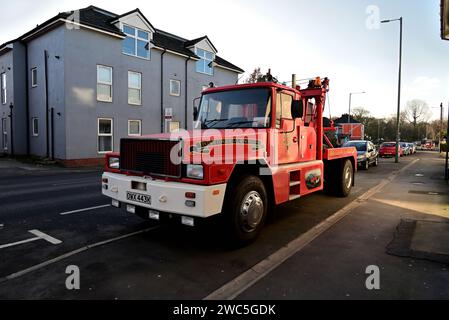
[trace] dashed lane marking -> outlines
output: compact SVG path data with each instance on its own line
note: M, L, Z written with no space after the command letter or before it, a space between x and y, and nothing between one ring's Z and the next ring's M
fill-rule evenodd
M77 213L88 211L90 211L103 208L109 207L112 205L110 204L106 204L108 205L103 205L92 207L81 209L66 212L58 213L61 215L67 215Z

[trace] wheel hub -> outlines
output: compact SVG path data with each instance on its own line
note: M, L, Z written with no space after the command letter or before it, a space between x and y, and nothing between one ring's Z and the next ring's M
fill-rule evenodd
M349 189L351 187L352 183L352 178L351 169L349 167L347 168L346 169L345 175L346 187Z
M254 190L246 195L243 199L240 211L240 223L241 227L244 232L252 232L258 227L261 222L263 215L264 209L264 205L261 197L259 193Z

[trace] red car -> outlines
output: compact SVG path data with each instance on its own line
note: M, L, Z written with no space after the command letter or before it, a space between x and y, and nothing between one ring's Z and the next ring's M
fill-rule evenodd
M382 157L394 157L396 153L396 143L394 142L384 142L386 143L382 143L379 150L379 156ZM404 150L400 145L399 148L399 154L401 158L404 154Z

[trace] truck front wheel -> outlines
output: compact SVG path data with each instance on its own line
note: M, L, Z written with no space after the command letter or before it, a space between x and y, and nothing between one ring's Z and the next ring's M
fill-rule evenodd
M243 245L248 244L256 239L264 225L266 219L268 202L266 189L262 181L257 176L247 176L242 178L236 186L230 188L225 201L224 212L226 220L226 236L235 244Z

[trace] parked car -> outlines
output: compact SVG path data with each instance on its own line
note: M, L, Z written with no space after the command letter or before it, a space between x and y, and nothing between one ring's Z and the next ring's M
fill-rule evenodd
M379 155L377 149L371 141L361 140L355 141L350 141L344 144L344 147L354 147L357 149L358 161L358 166L362 167L364 170L368 170L371 165L376 166L378 165L378 159Z
M422 141L422 150L433 150L435 149L435 145L434 141L426 139Z
M382 157L394 157L396 153L396 143L394 142L385 142L383 143L382 143L379 149L379 156ZM399 147L399 154L401 158L404 154L404 151L400 144Z
M400 145L403 150L403 155L406 156L410 155L411 153L410 145L409 144L405 142L401 142Z

